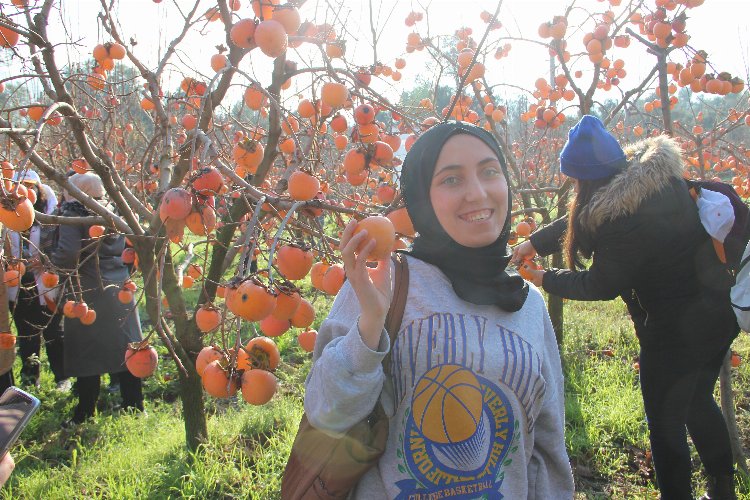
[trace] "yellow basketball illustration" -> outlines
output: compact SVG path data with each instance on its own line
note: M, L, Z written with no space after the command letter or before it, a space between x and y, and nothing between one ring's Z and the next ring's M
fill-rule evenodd
M482 415L482 396L481 387L475 375L469 370L459 365L442 365L433 368L423 375L416 385L412 402L412 414L417 427L427 439L440 444L458 443L467 439L474 435Z

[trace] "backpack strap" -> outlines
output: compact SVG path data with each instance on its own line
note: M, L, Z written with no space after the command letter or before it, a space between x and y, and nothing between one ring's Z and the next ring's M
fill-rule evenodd
M689 192L694 202L698 203L697 202L699 194L698 191L701 188L695 184L695 183L688 179L686 179L686 184L687 182Z

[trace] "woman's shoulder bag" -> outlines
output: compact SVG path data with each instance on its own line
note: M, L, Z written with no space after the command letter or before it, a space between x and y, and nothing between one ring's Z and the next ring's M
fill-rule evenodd
M342 436L335 438L311 426L304 413L282 478L281 500L345 499L366 472L376 465L385 450L389 429L389 421L379 399L372 413L364 420L358 423ZM395 254L394 263L395 282L394 291L385 325L392 344L400 328L408 293L409 280L407 258L401 254ZM390 358L390 352L382 362L386 373Z

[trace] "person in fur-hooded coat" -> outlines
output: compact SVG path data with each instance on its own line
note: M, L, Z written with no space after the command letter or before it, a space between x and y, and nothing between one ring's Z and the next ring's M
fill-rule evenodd
M663 498L692 498L690 454L686 434L687 427L708 475L710 498L734 498L732 454L725 421L712 395L723 359L739 330L730 305L727 286L719 281L719 262L710 238L703 227L683 176L684 164L679 144L665 136L653 137L622 149L597 118L586 115L572 130L561 156L561 170L576 182L576 193L569 215L541 229L514 250L514 261L519 262L537 253L543 256L565 250L571 270L534 271L532 281L552 294L573 300L609 300L620 296L628 307L640 345L640 378L658 484ZM580 259L591 259L586 270Z

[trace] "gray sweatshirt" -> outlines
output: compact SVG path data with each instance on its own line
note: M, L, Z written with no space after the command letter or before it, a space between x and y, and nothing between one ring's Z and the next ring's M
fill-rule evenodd
M364 345L357 327L360 308L353 289L346 283L336 298L328 317L320 327L307 384L304 405L310 424L336 437L370 414L380 396L391 423L386 450L379 463L364 476L351 496L356 499L396 499L423 500L444 498L531 499L573 499L573 478L565 447L563 382L558 347L543 297L533 284L522 310L512 314L495 307L475 305L458 298L446 276L438 268L409 256L410 280L407 304L400 330L392 346L384 329L377 351ZM381 362L391 349L390 376L386 384Z

